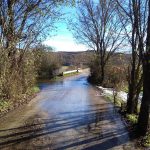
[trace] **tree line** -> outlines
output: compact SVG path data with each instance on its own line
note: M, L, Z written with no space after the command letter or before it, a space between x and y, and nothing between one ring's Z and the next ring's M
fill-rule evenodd
M128 96L126 106L126 114L138 114L138 131L141 135L145 135L149 130L149 120L150 98L150 0L102 0L98 1L90 0L84 0L78 4L77 18L70 20L71 28L74 36L78 41L87 45L96 52L95 58L91 66L91 73L90 77L94 80L96 80L98 84L105 86L105 82L108 80L107 73L110 68L109 61L116 51L128 51L130 55L130 62L128 65L115 69L111 69L116 72L109 73L110 78L113 78L112 82L117 79L113 77L114 73L117 77L116 71L118 71L119 76L120 75L124 74L128 87ZM139 96L142 92L142 98L140 108L140 112L138 112L138 106Z

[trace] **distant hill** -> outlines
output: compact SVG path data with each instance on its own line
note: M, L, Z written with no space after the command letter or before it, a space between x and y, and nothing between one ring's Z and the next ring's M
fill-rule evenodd
M120 53L116 52L118 53L114 53L112 57L110 58L109 63L110 63L116 66L122 66L129 65L131 58L131 54Z
M84 66L88 66L94 56L94 51L90 51L89 49L89 51L73 52L57 52L57 54L61 61L64 66L76 66L80 67ZM117 53L114 53L112 57L110 59L109 63L113 64L114 65L121 66L126 64L127 66L129 63L131 55L129 54L121 53L115 52Z
M94 54L94 52L92 51L82 51L80 52L57 52L58 55L60 59L64 66L71 66L69 65L76 66L80 66L78 67L85 65L83 66L87 66L89 63Z

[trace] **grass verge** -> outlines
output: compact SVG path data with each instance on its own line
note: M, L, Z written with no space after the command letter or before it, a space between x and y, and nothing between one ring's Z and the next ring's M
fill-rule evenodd
M123 116L127 124L127 128L130 129L128 130L136 128L138 121L138 114L128 114L124 113L126 110L124 106L127 104L124 102L124 101L117 97L116 100L116 104L114 104L114 100L113 96L109 95L107 95L106 94L105 99L111 102L116 106L120 107L121 109L120 109L121 111L119 112L123 112ZM140 139L136 139L139 141L139 147L143 146L142 147L150 148L150 132L149 132L145 135L147 136L141 137ZM140 105L139 103L137 107L138 113L140 112ZM121 106L122 108L122 103L124 105L122 110Z
M7 108L8 110L10 106L11 106L12 102L4 100L0 100L0 112L4 112Z
M107 96L109 95L105 96L106 100L109 100L111 102L116 106L120 108L122 112L125 111L125 107L126 103L122 100L120 100L122 99L117 97L116 100L115 104L114 104L114 100L113 96L109 96L111 95ZM124 116L127 121L132 125L133 125L137 124L138 120L138 115L132 114L127 114Z
M148 134L143 138L142 143L143 146L146 147L150 147L150 133L146 133Z
M0 116L3 116L4 115L11 110L12 110L30 101L36 94L36 93L40 92L40 91L39 87L35 85L34 87L30 89L27 93L22 95L19 99L15 100L17 99L13 100L14 99L8 99L4 100L6 99L1 99L0 102Z
M34 94L40 92L40 90L38 86L34 86L31 90L32 93Z
M114 97L110 95L106 95L105 98L107 100L113 103L115 106L122 107L122 104L124 104L123 100L119 99L121 98L116 97L115 105L114 102Z
M69 77L80 74L79 72L75 72L73 73L69 73L64 75L58 76L56 76L49 80L52 81L58 81L64 79L65 77Z

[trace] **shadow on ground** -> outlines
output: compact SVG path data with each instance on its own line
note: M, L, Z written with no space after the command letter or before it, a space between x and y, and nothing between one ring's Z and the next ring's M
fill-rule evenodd
M116 111L112 105L108 103L104 104L100 104L95 106L90 106L91 110L81 110L73 112L65 112L57 115L51 119L43 119L38 116L34 116L33 118L26 122L24 126L2 130L0 130L0 149L16 149L22 148L27 149L25 148L36 149L53 149L57 150L70 149L98 150L106 150L121 145L125 144L130 141L129 134L124 125L120 116ZM106 107L106 105L110 105Z

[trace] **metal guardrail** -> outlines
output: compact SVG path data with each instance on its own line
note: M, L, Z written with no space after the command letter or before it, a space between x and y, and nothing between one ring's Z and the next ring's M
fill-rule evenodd
M73 73L83 72L80 70L82 69L78 69L74 70L66 71L62 72L62 75Z

